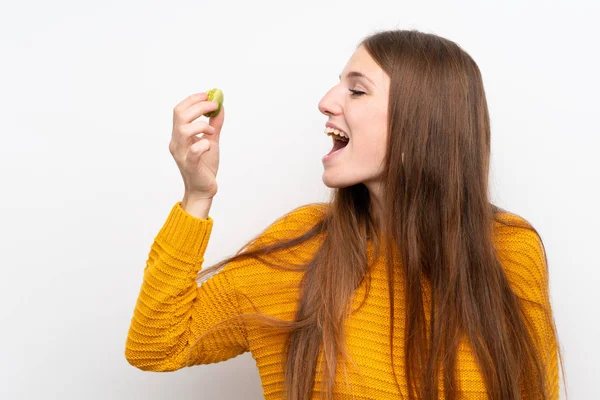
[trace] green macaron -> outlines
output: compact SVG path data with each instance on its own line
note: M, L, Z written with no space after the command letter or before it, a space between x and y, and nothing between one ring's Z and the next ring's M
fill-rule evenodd
M215 111L210 112L203 115L207 117L212 117L216 116L220 113L222 106L224 98L223 92L219 89L215 88L214 89L207 91L207 101L214 101L218 103L218 107Z

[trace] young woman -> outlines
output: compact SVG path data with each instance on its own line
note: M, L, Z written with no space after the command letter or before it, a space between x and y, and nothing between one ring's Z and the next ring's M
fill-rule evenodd
M333 189L330 202L303 205L282 216L230 258L201 270L213 223L208 213L217 190L219 139L226 108L206 123L195 119L218 108L203 93L186 98L174 108L174 127L170 148L185 182L185 197L175 205L152 245L127 339L125 355L130 364L147 371L173 371L187 366L220 362L250 350L257 363L266 399L439 399L557 399L559 391L558 359L562 362L549 296L549 280L546 255L539 234L525 219L491 204L489 198L490 122L480 70L470 56L455 43L441 37L412 30L395 30L373 33L361 42L340 76L340 80L320 101L319 110L328 117L326 132L334 137L334 151L323 159L325 184Z

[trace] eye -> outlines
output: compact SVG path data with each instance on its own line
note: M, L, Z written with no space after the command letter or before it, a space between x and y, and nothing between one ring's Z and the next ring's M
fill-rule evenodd
M360 96L366 94L363 92L350 89L348 90L353 94L350 96Z

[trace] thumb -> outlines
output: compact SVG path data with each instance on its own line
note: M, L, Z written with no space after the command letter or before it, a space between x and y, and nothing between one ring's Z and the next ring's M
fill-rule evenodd
M222 103L221 108L221 109L218 115L209 118L209 125L210 125L215 128L216 134L219 135L224 122L225 111L225 107Z

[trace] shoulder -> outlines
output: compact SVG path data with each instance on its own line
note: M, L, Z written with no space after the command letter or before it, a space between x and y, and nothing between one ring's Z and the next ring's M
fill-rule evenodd
M544 247L540 235L530 222L524 218L516 214L507 212L503 212L496 215L494 223L494 237L496 246L503 250L511 250L514 252L524 252L529 256L542 259L545 255Z
M317 203L310 203L302 205L291 210L278 219L276 223L282 220L299 223L306 222L312 223L322 219L325 215L329 206L328 203L321 202Z
M289 211L283 215L277 218L264 229L259 236L261 240L276 241L293 237L306 232L312 228L317 223L324 219L328 207L328 203L308 203L295 208Z
M303 275L303 270L295 267L309 262L320 243L322 237L318 235L312 239L283 248L260 253L258 258L247 258L239 260L234 267L228 266L234 272L237 290L243 294L242 308L250 311L255 304L265 313L271 315L280 314L282 307L290 310L294 308L298 298L298 287ZM327 203L310 203L292 209L277 218L244 246L239 252L248 252L296 238L307 232L316 224L324 218L327 210ZM275 266L285 266L284 270Z
M494 226L494 242L499 259L514 291L520 298L542 305L547 304L548 286L548 268L545 248L540 235L530 222L518 215L507 212L503 212L496 215Z

